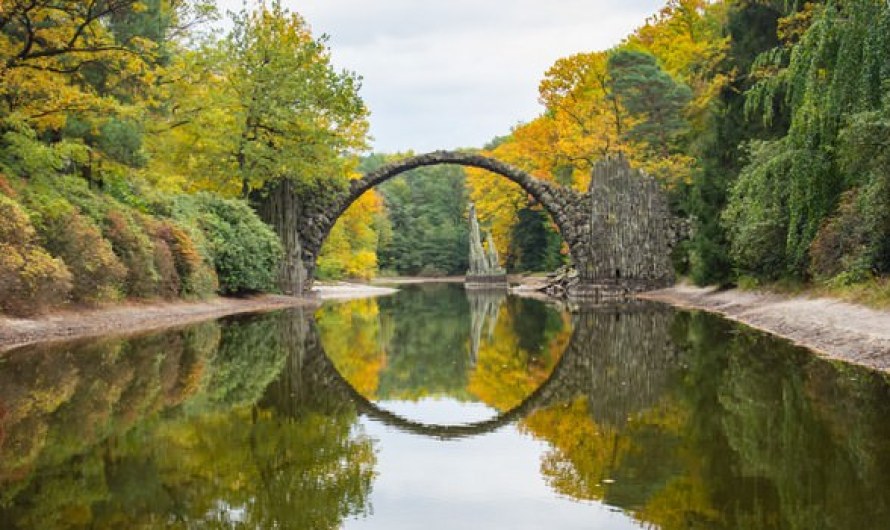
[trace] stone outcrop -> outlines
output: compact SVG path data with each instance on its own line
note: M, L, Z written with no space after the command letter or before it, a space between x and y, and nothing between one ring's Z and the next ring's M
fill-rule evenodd
M487 250L483 245L481 239L481 232L474 204L470 202L469 213L469 269L466 274L465 284L467 288L507 288L506 271L500 266L498 254L490 233L487 234L486 242Z

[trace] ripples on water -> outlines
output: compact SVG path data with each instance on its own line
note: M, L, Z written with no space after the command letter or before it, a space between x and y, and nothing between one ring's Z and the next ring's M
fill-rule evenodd
M15 350L0 356L0 529L109 528L411 528L873 529L886 528L890 509L890 389L885 375L818 359L786 343L708 315L643 304L582 309L571 315L543 303L490 293L467 293L455 285L408 286L395 296L325 306L312 316L299 310L228 319L125 340L114 338Z

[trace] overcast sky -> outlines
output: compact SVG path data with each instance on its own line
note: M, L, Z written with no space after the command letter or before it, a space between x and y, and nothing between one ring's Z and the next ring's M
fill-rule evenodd
M665 0L455 0L283 0L284 4L306 17L315 34L329 34L334 66L354 71L363 77L362 96L371 111L371 131L374 151L389 152L412 150L417 152L460 147L480 147L494 137L505 134L516 124L534 119L543 110L537 99L537 86L549 66L558 58L584 51L602 50L612 47L658 9ZM217 0L222 9L240 9L244 0Z

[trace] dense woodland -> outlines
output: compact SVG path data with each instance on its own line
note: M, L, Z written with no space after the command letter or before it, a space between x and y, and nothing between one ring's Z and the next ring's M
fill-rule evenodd
M309 22L274 1L230 17L226 32L210 30L221 16L211 0L3 0L0 19L0 312L25 315L68 303L93 304L129 298L190 298L274 290L282 248L274 232L256 212L283 188L308 197L344 187L351 178L403 154L367 154L369 112L359 96L361 77L332 67L325 37L312 35ZM758 0L672 0L612 50L580 52L556 61L540 82L541 115L478 149L544 179L586 190L592 163L618 152L659 179L670 192L675 213L691 220L693 236L675 251L677 271L701 284L803 284L866 293L886 300L890 258L890 5L883 0L772 1ZM524 192L506 180L480 171L445 167L420 170L379 186L346 212L328 239L317 270L322 278L369 277L378 274L461 274L466 266L466 209L474 200L510 271L543 271L567 262L566 251L550 218Z

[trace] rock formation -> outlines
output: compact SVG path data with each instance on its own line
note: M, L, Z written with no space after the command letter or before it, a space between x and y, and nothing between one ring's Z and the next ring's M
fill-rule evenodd
M471 203L469 209L469 221L470 225L469 234L469 270L466 275L465 285L470 288L507 288L506 271L500 267L498 254L490 233L487 234L486 242L487 250L483 247L480 228L476 214L475 204Z

